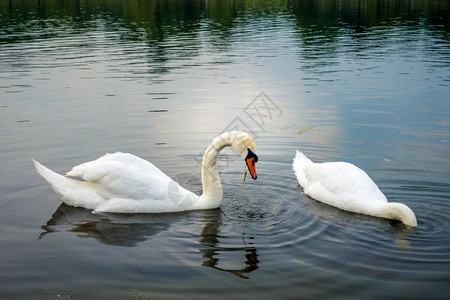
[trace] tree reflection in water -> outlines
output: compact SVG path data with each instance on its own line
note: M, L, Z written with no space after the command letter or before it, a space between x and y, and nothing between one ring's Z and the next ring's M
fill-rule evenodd
M73 207L62 203L53 214L46 224L41 227L44 231L39 236L39 240L51 233L64 231L77 233L77 236L81 238L93 238L102 243L108 245L127 247L134 247L159 233L168 230L174 224L180 221L184 217L194 212L187 212L164 214L94 214L89 210L82 208ZM258 269L259 262L257 250L251 242L249 247L243 240L244 245L241 247L224 247L220 246L219 235L222 211L219 209L214 210L202 211L202 221L204 225L199 242L200 247L199 251L206 260L201 264L203 266L230 273L241 278L248 279L249 277L245 275ZM219 267L219 255L226 252L243 252L245 259L243 268L229 269L223 267Z

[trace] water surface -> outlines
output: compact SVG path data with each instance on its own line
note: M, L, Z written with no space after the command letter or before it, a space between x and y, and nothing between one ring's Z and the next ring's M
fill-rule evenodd
M198 298L266 299L281 298L446 298L450 292L450 162L450 108L449 104L450 66L449 11L448 1L171 1L47 1L1 1L0 6L0 195L0 296L7 299L72 297L81 299ZM185 187L201 194L200 163L202 152L210 140L225 130L245 130L252 134L258 146L258 181L248 180L242 193L244 162L230 149L220 155L220 172L224 189L224 202L218 210L155 215L92 214L89 210L65 206L33 169L30 157L63 174L73 166L113 151L129 152L149 160ZM341 211L317 202L303 194L290 167L297 148L317 162L346 160L366 170L390 201L406 203L415 213L419 224L414 230L396 222Z

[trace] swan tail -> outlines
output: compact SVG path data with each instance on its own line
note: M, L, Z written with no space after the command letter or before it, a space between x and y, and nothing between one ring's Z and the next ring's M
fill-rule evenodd
M53 189L60 184L60 182L66 179L68 179L67 178L49 169L33 159L32 160L33 162L37 172L41 175Z
M307 167L313 164L313 162L302 153L297 150L296 155L293 160L293 170L295 174L300 185L300 186L305 187L307 182L306 178L306 174L305 171Z
M72 179L59 174L53 171L33 159L32 160L37 171L63 201L65 203L72 206L83 207L89 209L94 209L99 204L105 201L96 191L94 187L88 182Z

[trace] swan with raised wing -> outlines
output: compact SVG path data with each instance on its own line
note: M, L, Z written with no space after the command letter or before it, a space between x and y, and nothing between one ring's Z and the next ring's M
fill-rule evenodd
M185 189L151 163L131 154L119 152L102 156L96 160L84 163L76 166L64 176L56 173L34 160L33 161L37 171L42 176L61 199L68 205L90 209L96 212L131 213L157 213L218 208L221 204L223 195L222 188L216 164L219 152L225 147L231 146L244 157L252 179L257 179L255 164L259 159L254 152L256 145L251 136L244 132L232 131L223 133L214 139L208 146L203 155L201 171L203 190L203 194L199 196Z
M352 164L344 162L336 162L314 163L302 153L297 150L293 163L293 169L300 185L304 190L305 193L314 199L327 204L344 210L389 219L398 220L409 226L416 227L417 221L414 213L407 205L400 203L389 203L384 194L380 191L378 187L364 171Z

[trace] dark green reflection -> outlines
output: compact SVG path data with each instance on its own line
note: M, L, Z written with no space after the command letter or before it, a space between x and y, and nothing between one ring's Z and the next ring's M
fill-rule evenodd
M63 29L64 33L77 32L97 26L97 20L106 21L107 30L128 30L123 38L162 41L171 36L196 32L203 22L213 30L239 27L244 17L276 17L281 16L292 17L297 20L296 25L305 32L321 30L325 37L332 37L339 33L339 27L359 31L365 31L375 27L420 24L431 30L437 29L449 32L449 19L450 3L444 0L400 1L375 0L361 1L316 1L312 0L296 1L285 0L269 1L254 1L246 0L229 1L213 0L207 1L193 0L189 1L181 0L112 0L108 1L82 0L63 1L59 0L25 0L21 1L0 1L0 42L12 42L22 39L40 38L57 33L57 29Z

